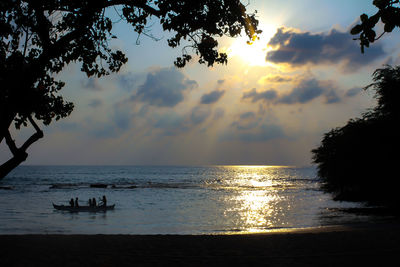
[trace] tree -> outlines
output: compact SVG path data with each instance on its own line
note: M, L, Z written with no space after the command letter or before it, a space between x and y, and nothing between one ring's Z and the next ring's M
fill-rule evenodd
M345 126L334 129L324 135L321 145L312 151L313 155L313 161L317 164L318 174L322 182L322 188L326 191L334 194L334 200L366 201L372 204L378 204L395 207L398 202L397 195L397 172L396 165L400 159L399 153L400 143L397 132L397 124L400 118L400 109L397 104L400 94L400 67L387 66L376 70L373 75L373 83L365 88L366 90L370 88L374 89L377 106L371 110L363 114L361 118L351 119ZM379 39L387 32L392 32L396 27L400 27L400 0L374 0L373 4L379 9L377 13L370 17L364 13L360 17L361 23L354 26L351 30L351 34L360 36L354 40L360 40L361 52L364 53L364 48ZM378 37L374 29L380 19L384 26L384 30Z
M140 35L151 35L146 23L151 19L155 19L161 24L164 31L172 32L173 36L167 40L169 46L174 48L185 44L180 57L174 62L177 67L184 67L192 58L190 51L198 56L198 63L210 66L227 63L227 55L218 51L218 37L226 36L235 37L241 34L242 29L252 42L261 31L257 29L258 21L255 14L246 14L246 7L238 0L199 0L193 1L171 0L7 0L1 0L0 8L0 144L4 139L13 156L0 167L0 179L26 159L28 147L44 136L36 121L40 121L45 125L49 125L52 121L67 117L73 110L73 104L65 101L60 94L65 82L55 80L54 75L62 71L65 66L73 62L80 62L82 71L89 77L94 76L100 77L119 70L128 60L121 51L111 49L108 44L109 40L117 37L112 34L113 22L106 11L113 7L123 20L132 25L133 31ZM10 133L10 127L14 121L16 129L31 124L36 131L22 146L17 147Z
M361 24L358 24L351 29L351 34L360 36L355 39L360 40L361 52L364 53L364 47L369 47L370 43L374 42L380 38L387 32L392 32L395 27L400 27L400 7L399 0L374 0L373 4L379 9L377 13L369 17L367 14L363 14L360 16ZM379 20L384 24L384 30L378 37L374 29Z
M375 96L378 105L373 109L363 114L362 118L351 119L344 127L333 129L324 136L320 146L316 149L312 150L314 162L318 164L318 174L323 183L323 188L328 192L333 193L336 200L366 201L372 204L379 204L389 206L397 205L398 187L397 163L400 159L399 155L400 143L398 134L397 125L400 120L400 108L397 103L400 96L400 67L387 67L375 71L373 77L374 82L364 89L375 89Z

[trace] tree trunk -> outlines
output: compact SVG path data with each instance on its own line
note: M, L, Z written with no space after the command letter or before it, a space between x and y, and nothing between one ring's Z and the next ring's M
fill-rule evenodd
M7 110L2 108L1 110L0 108L0 143L2 142L13 120L14 120L15 114L12 113ZM2 102L1 104L3 104Z
M27 139L23 145L19 149L15 144L14 140L13 140L9 131L8 126L6 129L2 128L1 131L1 140L5 139L6 143L10 150L13 155L13 157L6 162L0 166L0 180L4 178L8 174L15 168L25 161L28 156L26 151L33 143L37 141L41 138L43 138L43 132L39 128L35 122L31 117L27 117L33 126L36 131L31 137ZM11 125L12 121L11 119L9 126Z
M25 161L28 155L26 152L21 151L19 155L13 157L9 160L0 166L0 180L2 179L8 174L15 168L20 165L23 161Z

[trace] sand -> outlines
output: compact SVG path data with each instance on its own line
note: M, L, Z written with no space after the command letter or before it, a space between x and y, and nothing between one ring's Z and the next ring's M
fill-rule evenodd
M306 229L287 232L279 232L259 234L233 235L75 235L6 235L0 236L0 266L7 266L393 266L397 265L400 254L400 225L386 225L355 227L333 227Z

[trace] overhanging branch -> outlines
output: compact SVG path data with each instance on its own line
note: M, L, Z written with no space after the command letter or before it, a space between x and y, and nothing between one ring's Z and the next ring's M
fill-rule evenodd
M38 126L31 116L28 116L28 119L36 131L32 136L27 139L23 145L19 149L16 145L15 142L12 138L8 128L4 135L7 144L10 150L13 155L13 157L6 162L0 166L0 180L6 176L9 172L15 168L24 161L25 161L28 155L26 151L33 143L37 141L44 136L42 130Z

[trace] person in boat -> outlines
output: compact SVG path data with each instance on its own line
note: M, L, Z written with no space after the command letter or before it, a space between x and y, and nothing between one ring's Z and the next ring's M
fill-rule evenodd
M105 195L104 194L101 200L102 204L101 202L101 205L98 206L104 206L105 208L107 204L107 200Z
M75 202L75 207L79 207L78 198L79 197L76 197Z
M96 200L94 197L92 200L92 206L95 207L97 206Z
M71 200L69 202L70 206L73 207L74 207L74 201L72 197Z

